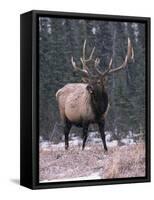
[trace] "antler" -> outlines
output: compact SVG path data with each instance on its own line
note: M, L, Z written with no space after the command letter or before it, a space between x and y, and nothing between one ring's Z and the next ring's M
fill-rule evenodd
M85 69L84 68L82 69L78 67L77 66L73 59L73 55L71 58L72 65L75 71L79 71L86 77L90 76L89 75L88 71Z
M102 76L105 76L118 71L125 68L127 65L129 60L133 60L134 62L134 51L129 37L128 36L128 41L127 54L126 54L124 62L119 67L113 68L111 70L112 64L112 57L110 60L108 68L105 72L101 72L97 67L99 65L95 65L95 68L98 74ZM95 62L96 63L97 63L96 59Z
M85 63L91 61L92 59L93 54L95 50L95 47L93 47L93 48L90 55L88 59L86 59L85 52L86 45L86 41L85 39L83 46L83 58L79 58L82 59Z
M100 65L100 60L101 59L97 58L94 60L92 59L95 49L95 47L94 46L88 58L86 58L86 40L84 40L83 49L83 56L79 58L82 64L82 68L77 66L72 56L71 60L73 67L75 70L76 71L80 71L83 75L84 77L89 78L90 74L89 69L87 65L88 62L90 61L94 61L94 67L99 76L101 76L103 77L110 74L118 71L122 69L126 68L129 60L133 60L134 62L134 53L133 46L132 46L130 38L128 36L128 42L127 53L125 57L124 62L118 67L112 68L112 63L113 61L111 56L111 58L108 67L106 71L102 72L101 71L98 67L99 63Z
M94 55L95 48L94 46L88 58L86 60L86 54L85 56L86 52L85 54L86 50L86 40L84 40L83 49L83 54L81 58L80 56L80 60L81 62L83 67L82 68L78 67L74 61L73 56L71 58L72 65L75 70L75 71L79 71L82 72L83 75L88 78L90 74L89 73L87 65L87 61L88 62L92 60L93 53Z

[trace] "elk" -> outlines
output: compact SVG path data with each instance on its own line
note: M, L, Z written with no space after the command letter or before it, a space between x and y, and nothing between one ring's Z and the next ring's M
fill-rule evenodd
M128 42L127 53L123 62L120 66L112 68L112 57L110 60L109 64L107 68L104 72L100 70L99 63L100 65L100 58L93 59L93 55L95 50L95 46L92 50L89 57L86 59L86 40L84 41L83 48L83 54L80 59L82 66L77 66L72 55L71 62L73 67L75 71L81 73L83 82L81 83L71 83L67 84L62 88L57 91L56 96L58 103L61 120L62 120L64 124L65 146L66 151L69 146L68 136L72 125L78 126L83 128L83 139L82 150L84 150L85 144L87 139L88 131L88 125L94 123L98 124L99 130L104 147L104 150L107 151L107 147L105 137L104 126L105 128L105 118L107 114L109 106L108 99L108 95L105 87L106 77L111 74L119 71L126 68L128 64L128 61L133 60L134 56L134 51L130 40L128 37ZM88 66L91 61L93 65L93 74Z

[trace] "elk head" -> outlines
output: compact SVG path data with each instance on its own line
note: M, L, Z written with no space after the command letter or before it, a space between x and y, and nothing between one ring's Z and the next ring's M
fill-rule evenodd
M95 49L95 47L93 47L93 48L89 56L89 57L86 58L86 40L84 41L83 48L83 54L81 58L80 59L82 66L83 67L78 67L75 62L72 55L71 61L74 69L74 70L79 72L82 74L82 78L83 82L88 83L87 89L91 94L95 92L95 90L103 89L104 91L107 76L111 74L119 71L126 68L128 64L128 61L134 61L134 54L133 47L131 43L130 38L128 38L128 42L127 51L125 58L123 62L120 66L114 67L112 67L113 60L111 56L111 58L109 63L107 67L105 67L105 71L101 71L99 66L100 64L100 60L98 57L94 59L93 60L93 56ZM93 64L93 73L91 72L89 67L88 66L91 61Z

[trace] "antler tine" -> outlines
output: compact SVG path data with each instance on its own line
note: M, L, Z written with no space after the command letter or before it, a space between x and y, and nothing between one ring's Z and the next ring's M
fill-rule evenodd
M102 73L102 76L104 76L109 73L109 72L111 69L112 65L112 61L113 61L112 57L111 57L108 68L105 72Z
M128 58L131 58L132 52L131 42L129 37L128 36L128 41L127 54Z
M95 68L99 65L100 61L99 57L98 59L97 57L95 60L95 66L94 64Z
M88 70L88 68L85 62L81 56L80 60L83 66L83 69Z
M73 59L73 55L71 58L72 65L75 71L76 69L77 71L77 67L76 64Z
M134 50L132 46L132 54L131 59L134 63Z
M88 59L86 59L85 50L86 52L86 39L84 40L83 49L83 59L82 57L83 62L88 62L93 59L92 58L92 57L94 53L95 49L95 47L93 47L93 48Z
M93 59L92 58L92 57L94 53L95 49L95 48L94 46L89 57L86 61L87 62Z
M89 73L88 70L89 72L88 67L86 63L92 60L93 52L94 54L95 47L93 47L93 48L88 59L86 59L86 39L84 40L83 49L83 54L81 58L80 56L80 60L82 64L83 68L84 72L85 70L89 75Z
M99 69L97 68L100 62L100 60L101 59L97 58L95 60L94 66L97 72L97 69L99 74Z
M75 71L79 71L86 77L90 76L89 75L88 71L86 69L82 69L78 67L77 66L73 59L73 55L71 58L71 62L73 67Z
M108 68L105 72L101 72L97 67L99 65L100 61L100 59L98 58L96 58L95 63L95 68L98 74L102 76L106 75L110 70L112 65L112 57L110 60Z
M85 76L83 77L89 78L90 74L88 67L86 64L88 62L93 59L92 58L92 57L94 53L95 47L93 47L93 48L88 59L86 59L86 38L84 41L82 53L83 53L82 58L81 56L80 60L82 64L82 67L81 68L77 66L73 58L73 55L71 58L71 62L73 67L75 71L79 71L83 73L82 74Z
M109 70L111 69L113 60L111 56L111 58L109 64L109 68L108 66Z
M97 58L96 57L94 66L95 68L97 73L101 76L104 74L98 69L99 62L100 64L100 60L101 59Z
M83 49L83 60L87 59L85 57L85 53L86 43L86 39L84 40Z
M129 59L131 59L134 63L134 50L132 45L131 42L130 38L128 36L128 52L127 50L128 54L127 52L128 58Z
M128 36L128 44L127 53L128 61L129 59L134 60L134 50L132 45L131 42L130 38Z
M133 60L134 58L134 53L130 38L128 36L128 41L127 54L126 54L124 62L118 67L111 69L111 65L110 68L110 70L105 71L103 75L104 76L107 74L109 74L120 70L126 67L129 59Z

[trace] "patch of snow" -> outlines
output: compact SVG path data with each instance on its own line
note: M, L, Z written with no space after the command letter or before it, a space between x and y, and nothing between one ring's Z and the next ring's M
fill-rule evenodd
M54 143L49 141L43 141L42 137L40 137L40 149L42 149L46 151L51 150L56 151L58 149L64 149L65 145L64 141L61 142L57 144ZM98 138L97 136L98 132L90 132L87 139L87 144L102 144L102 140L100 136ZM70 138L69 142L69 146L71 147L76 146L81 146L83 142L83 139L81 137L77 136L74 135L74 136ZM109 132L105 132L106 136L106 142L108 147L114 147L118 146L118 141L116 140L111 140L112 136L113 135ZM125 145L127 145L134 144L134 140L131 138L129 137L125 137L127 138L121 139L121 142ZM89 149L91 149L87 147L89 146L86 147L87 151Z
M98 144L102 143L102 142L101 138L92 138L94 139L90 141L93 143L98 143L96 144L100 143Z
M110 133L106 133L106 140L107 142L111 141L111 134Z
M121 142L125 144L125 145L134 144L134 140L132 139L124 138L126 139L122 139Z
M61 142L57 144L53 144L51 145L52 149L64 148L65 145L64 142Z
M128 132L127 138L129 138L133 137L133 133L130 129Z
M40 148L44 148L42 149L47 148L51 146L51 143L48 141L44 141L40 142Z
M87 151L85 150L90 150L91 148L92 147L85 146L84 150Z
M72 141L77 140L78 140L78 141L82 139L78 136L74 136L70 138L72 139L70 140L74 140Z
M77 146L81 144L81 140L80 140L76 139L78 140L69 141L69 145L72 146Z
M113 142L107 142L107 146L110 147L114 147L118 146L118 141L116 140L111 141Z
M88 135L89 138L95 138L98 133L99 132L89 132Z

